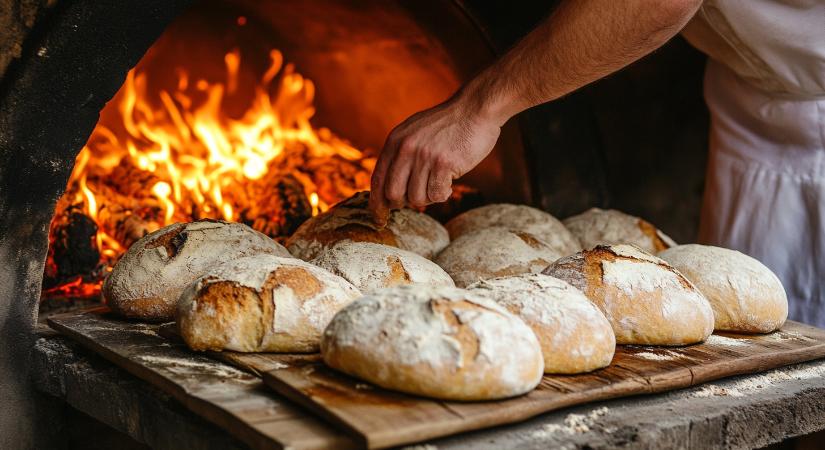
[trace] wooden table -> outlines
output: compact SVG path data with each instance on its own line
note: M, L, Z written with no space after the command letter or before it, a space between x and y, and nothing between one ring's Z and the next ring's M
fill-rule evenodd
M745 446L762 445L789 436L823 428L823 418L818 412L824 409L821 404L823 364L812 363L731 381L714 382L689 391L602 403L545 415L521 424L468 434L440 441L442 445L459 448L470 448L495 443L505 446L548 446L551 442L580 445L601 442L605 445L615 445L625 440L632 443L657 442L656 448L684 448L684 442L724 443L728 446ZM88 404L93 403L94 389L88 389L82 402L71 400L79 397L70 387L84 384L72 379L80 377L79 373L56 370L55 365L65 365L65 357L98 359L62 338L51 337L38 342L37 359L45 369L36 372L53 374L52 379L43 379L38 385L44 390L95 412ZM281 439L290 440L290 432L301 437L300 446L311 448L305 442L308 421L296 415L296 426L277 430ZM291 405L276 401L278 410L276 423L284 419L283 414L301 414L290 409ZM109 414L105 422L119 429L118 414ZM747 418L755 415L764 421L754 428ZM340 435L339 447L349 445L346 436ZM155 447L163 448L162 442L149 442ZM228 366L209 370L235 370ZM57 362L58 356L64 359L64 363ZM152 440L142 435L142 441ZM310 432L327 433L318 429ZM244 442L253 442L246 436ZM338 434L332 430L335 439Z

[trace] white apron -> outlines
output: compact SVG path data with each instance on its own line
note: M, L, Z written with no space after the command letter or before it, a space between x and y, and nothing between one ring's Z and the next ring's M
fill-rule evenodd
M736 249L757 258L773 270L782 281L789 298L789 318L825 328L825 0L707 0L684 32L689 41L710 56L705 75L705 98L711 114L710 153L699 237L700 242Z

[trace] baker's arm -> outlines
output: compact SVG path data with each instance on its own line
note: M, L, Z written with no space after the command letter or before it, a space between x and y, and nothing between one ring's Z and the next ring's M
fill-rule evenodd
M468 83L446 102L412 116L396 127L388 136L372 177L370 204L378 222L384 223L389 209L405 205L421 206L446 200L450 195L452 181L470 170L489 154L499 136L500 128L510 117L530 107L556 99L629 64L664 44L682 28L700 6L702 0L564 0L552 15L497 61Z

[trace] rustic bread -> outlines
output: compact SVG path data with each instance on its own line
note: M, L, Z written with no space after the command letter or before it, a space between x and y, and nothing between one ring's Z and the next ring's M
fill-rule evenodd
M331 321L322 338L321 351L324 362L333 368L383 387L408 393L449 400L484 400L510 397L529 392L540 382L543 370L541 351L537 338L527 325L491 300L458 288L439 286L404 285L380 290L364 296L340 311Z
M582 249L576 237L557 219L548 213L538 209L524 205L508 204L491 204L464 212L448 222L445 226L452 241L469 232L488 227L501 227L528 233L543 241L562 255L566 256L575 253Z
M600 310L580 291L566 282L543 274L525 274L517 276L489 279L472 285L467 289L493 299L500 305L519 317L534 331L541 345L544 361L544 373L571 374L587 372L608 366L613 358L616 342L612 327Z
M489 227L466 233L455 240L435 258L435 262L443 268L453 279L457 286L465 287L480 280L526 273L538 273L549 264L564 255L529 233L498 227Z
M584 213L564 219L563 223L579 240L584 249L590 249L598 245L632 244L649 253L655 254L662 250L677 245L673 240L648 222L640 218L615 210L604 210L597 208L592 208Z
M310 262L347 280L360 290L365 293L381 288L407 284L422 284L448 286L455 286L453 281L443 269L433 262L417 254L389 246L366 242L354 242L347 241L338 243Z
M782 283L772 271L756 259L737 251L717 247L691 244L677 246L661 252L658 256L669 263L678 270L700 290L709 301L714 313L715 321L715 329L741 332L766 333L779 329L785 322L788 312L788 302Z
M434 219L427 215L410 209L393 210L390 214L386 226L382 228L376 225L368 208L368 192L361 192L337 204L327 211L304 222L287 241L287 247L294 256L307 261L311 260L336 243L342 241L372 242L391 246L410 251L430 259L443 249L449 242L449 236L445 228Z
M204 220L190 223L178 223L164 227L139 239L125 252L103 284L102 296L114 313L126 317L154 321L168 321L174 318L175 306L180 294L187 285L202 275L211 266L240 257L262 253L290 257L286 249L268 237L241 223L231 223L215 220Z
M268 255L256 255L239 259L211 268L206 275L189 285L183 293L177 306L177 321L180 334L188 346L194 350L230 350L242 352L312 352L318 350L321 333L337 311L360 296L360 292L347 281L322 269L294 258L285 258Z
M566 281L579 289L600 308L612 325L618 344L683 345L704 341L713 331L713 312L708 301L697 288L680 273L664 261L629 245L614 245L596 247L559 260L548 267L543 273Z

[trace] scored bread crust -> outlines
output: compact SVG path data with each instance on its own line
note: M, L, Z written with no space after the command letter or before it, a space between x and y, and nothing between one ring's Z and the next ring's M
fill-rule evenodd
M540 342L544 359L545 373L564 374L573 374L587 372L608 366L611 362L615 351L616 339L610 323L599 309L580 291L565 281L544 274L526 274L517 276L497 278L479 282L467 288L472 292L477 292L492 299L522 319L533 330Z
M658 256L669 263L678 270L698 288L708 299L714 312L715 322L715 329L751 333L767 333L777 330L784 324L788 314L788 304L787 297L781 282L773 272L759 261L738 251L717 247L694 244L673 247L662 252Z
M560 221L550 214L539 209L524 205L502 203L498 204L492 204L472 209L461 214L450 220L445 226L452 241L467 233L478 229L492 227L501 227L528 233L543 241L560 254L566 256L582 250L582 248L578 240Z
M449 236L445 228L437 221L426 214L405 208L391 211L385 228L376 225L368 208L369 192L360 192L337 204L325 212L309 219L301 225L287 241L287 247L293 255L306 261L312 260L334 244L341 241L372 242L392 246L416 253L430 260L449 243Z
M340 311L325 330L321 345L321 353L325 363L335 369L383 387L412 394L451 400L488 400L510 397L526 393L536 387L542 378L543 362L540 346L533 332L519 319L494 302L479 295L458 288L405 285L385 289L368 294Z
M214 265L240 257L261 253L287 257L291 256L285 248L267 236L243 224L206 219L189 223L177 223L164 227L141 238L132 245L115 265L111 273L103 283L102 296L113 312L124 317L155 321L168 321L174 318L175 306L180 294L187 285L202 275L206 269Z
M294 258L285 258L268 255L256 255L238 259L210 269L205 276L194 282L184 291L177 306L177 321L180 334L189 347L195 350L230 350L242 352L312 352L318 350L321 333L337 311L361 295L359 291L347 281L322 269Z
M671 247L677 245L672 239L650 223L640 218L613 209L605 210L597 208L591 208L583 213L564 219L563 223L579 240L583 249L591 249L597 245L632 244L649 253L654 254Z
M538 273L554 261L564 255L529 233L498 227L488 227L466 233L455 240L436 257L435 262L445 270L453 279L457 287L465 287L480 280L526 273Z
M381 288L407 284L421 284L451 286L455 285L452 279L443 269L433 262L415 253L384 245L366 242L353 242L348 241L338 243L311 261L311 263L346 279L361 291L365 293Z
M559 260L548 267L543 273L566 281L582 291L593 303L600 308L612 325L618 344L665 345L685 345L704 341L712 332L714 323L713 312L708 301L692 283L666 262L629 245L614 245L596 247Z

